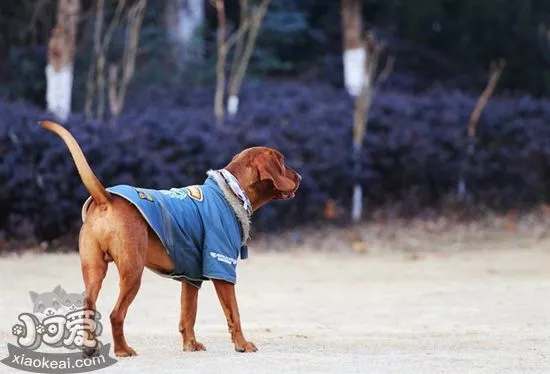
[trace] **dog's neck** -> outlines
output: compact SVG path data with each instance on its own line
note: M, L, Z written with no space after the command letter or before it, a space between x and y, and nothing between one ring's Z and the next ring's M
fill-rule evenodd
M231 173L224 169L219 170L208 170L207 175L213 178L223 192L224 196L233 210L241 226L242 232L241 245L245 245L249 238L250 232L250 223L252 212L252 207L249 199L244 190L240 185L238 181Z

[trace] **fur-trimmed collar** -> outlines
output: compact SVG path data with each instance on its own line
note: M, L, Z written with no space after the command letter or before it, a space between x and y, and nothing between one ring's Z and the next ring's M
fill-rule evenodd
M228 184L222 175L220 171L216 170L208 170L207 175L213 178L223 192L224 196L233 210L241 226L242 232L241 245L245 246L250 237L250 215L248 214L243 206L243 202L237 197Z

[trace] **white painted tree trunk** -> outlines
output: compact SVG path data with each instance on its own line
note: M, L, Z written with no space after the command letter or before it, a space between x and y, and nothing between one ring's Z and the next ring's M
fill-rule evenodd
M203 52L203 41L199 31L204 23L204 0L170 0L166 8L166 18L167 30L170 40L175 43L182 63L185 64L192 61L200 60Z
M475 148L474 144L470 143L467 148L467 153L464 161L463 159L462 169L460 173L459 179L457 187L457 197L458 201L466 201L468 198L468 188L465 175L464 174L464 170L466 166L471 160L475 152Z
M359 96L364 83L365 77L367 77L366 70L366 52L362 42L363 38L362 5L362 0L341 0L341 25L343 41L343 57L344 85L350 95L354 97Z
M239 102L239 97L236 95L230 95L227 102L227 110L229 115L233 116L238 112Z
M354 185L352 200L352 221L355 222L359 222L361 218L362 214L363 206L363 202L362 189L361 185L358 184Z
M464 201L466 196L466 184L464 176L461 176L459 180L457 190L458 200L460 201Z
M344 81L345 86L349 94L355 97L359 95L363 86L365 79L368 79L365 69L365 63L367 58L365 49L359 46L358 48L348 49L343 52L343 59Z
M58 0L57 19L56 25L52 31L48 45L48 62L45 71L47 84L46 93L46 97L47 109L55 115L59 121L63 121L67 120L71 110L71 101L73 77L73 65L75 50L76 37L78 25L80 9L80 0Z
M47 84L46 95L47 109L56 116L56 118L62 121L66 121L68 118L71 111L72 84L73 82L73 66L69 65L63 66L56 71L55 67L49 63L45 69Z
M353 124L354 131L353 138L354 171L353 175L354 181L351 212L352 221L356 223L360 221L362 215L363 205L362 187L359 182L360 168L361 170L360 157L361 153L366 121L368 116L367 112L367 105L360 105L368 97L370 81L367 72L366 62L367 54L366 48L363 42L362 0L340 0L341 10L341 23L343 50L343 61L344 85L349 94L356 99Z

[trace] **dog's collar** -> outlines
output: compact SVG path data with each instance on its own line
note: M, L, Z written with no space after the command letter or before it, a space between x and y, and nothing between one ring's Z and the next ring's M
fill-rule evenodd
M219 171L233 192L241 201L246 212L249 217L251 216L253 212L251 204L249 199L246 193L235 176L226 169L221 169Z
M241 226L242 232L242 241L241 243L244 247L249 238L250 228L250 220L252 213L252 209L250 201L237 179L228 171L224 169L218 170L211 170L207 172L207 175L213 178L222 191L224 196L233 210Z

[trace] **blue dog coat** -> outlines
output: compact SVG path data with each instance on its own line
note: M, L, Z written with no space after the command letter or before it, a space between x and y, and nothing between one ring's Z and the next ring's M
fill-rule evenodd
M236 284L236 266L238 258L244 259L248 256L246 246L241 246L241 226L233 209L228 202L221 188L213 177L209 175L204 184L166 190L158 190L139 188L126 185L119 185L108 188L109 192L125 199L135 206L159 238L175 265L174 272L161 275L188 282L197 287L201 286L203 280L220 279ZM84 212L91 200L89 199L84 206Z

